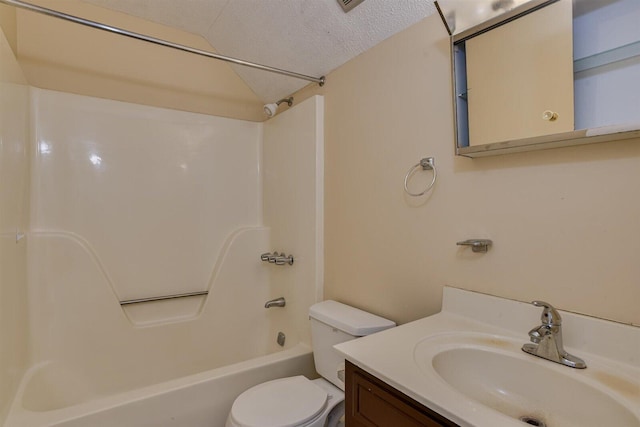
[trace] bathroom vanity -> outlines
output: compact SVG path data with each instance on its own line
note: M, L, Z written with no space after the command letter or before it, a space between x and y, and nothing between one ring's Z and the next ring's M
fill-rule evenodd
M457 427L457 425L413 399L409 397L357 366L347 361L345 365L346 369L345 394L345 411L346 425L350 427L383 427L387 426L402 427Z
M348 427L454 426L465 427L522 427L526 425L554 427L600 427L608 425L619 427L640 427L640 327L622 324L559 310L562 318L562 342L569 353L584 360L587 368L577 369L527 353L521 347L537 340L543 310L530 304L447 287L443 291L443 310L438 314L333 347L346 358L346 419Z

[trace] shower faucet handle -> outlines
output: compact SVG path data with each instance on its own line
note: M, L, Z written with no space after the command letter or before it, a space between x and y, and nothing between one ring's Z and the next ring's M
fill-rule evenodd
M287 264L292 265L294 261L294 259L292 255L286 256L285 253L281 253L280 256L276 257L275 265L283 265Z
M276 250L273 252L263 253L260 257L262 262L267 262L278 265L293 265L294 261L293 255L288 256L283 252L279 254Z
M280 255L278 253L274 251L273 253L269 252L261 254L260 259L264 262L274 263L276 262L276 258Z

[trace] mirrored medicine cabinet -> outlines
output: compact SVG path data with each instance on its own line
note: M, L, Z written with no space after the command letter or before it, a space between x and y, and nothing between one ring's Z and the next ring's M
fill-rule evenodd
M451 37L456 146L456 154L469 157L480 157L640 137L640 24L640 0L488 0L439 0L436 5Z

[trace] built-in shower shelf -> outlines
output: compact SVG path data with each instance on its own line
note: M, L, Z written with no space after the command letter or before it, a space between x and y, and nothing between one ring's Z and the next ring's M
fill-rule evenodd
M640 41L636 41L622 46L601 52L575 60L574 61L574 73L578 73L614 63L617 62L640 56Z

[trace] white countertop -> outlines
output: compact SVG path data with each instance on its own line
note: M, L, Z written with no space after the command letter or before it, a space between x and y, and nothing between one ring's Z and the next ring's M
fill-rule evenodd
M587 363L587 369L575 369L529 355L519 350L522 344L529 342L528 331L540 323L541 309L529 304L448 287L444 290L442 311L437 314L375 334L334 346L347 360L362 368L417 401L464 427L524 426L524 423L481 404L467 397L449 385L431 368L431 361L416 356L416 346L421 342L424 349L426 341L448 336L472 337L469 345L500 347L516 357L531 358L531 362L595 385L617 399L638 418L640 427L640 328L558 310L562 314L564 346L568 352L584 359ZM603 381L602 371L613 372L608 378L612 381ZM549 427L558 427L547 421Z

